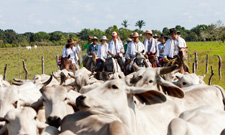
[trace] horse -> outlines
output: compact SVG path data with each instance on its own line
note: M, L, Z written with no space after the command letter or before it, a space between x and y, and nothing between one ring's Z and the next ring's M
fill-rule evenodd
M84 55L83 58L83 67L87 68L89 71L93 71L93 70L96 65L96 60L97 56L95 55Z
M67 57L62 58L64 57L61 58L61 64L62 62L60 69L61 70L65 69L69 71L70 70L72 70L74 73L77 69L73 66L71 59L70 61L70 55Z
M188 47L180 47L178 46L179 51L177 56L176 54L174 57L175 58L168 60L170 59L164 58L161 64L163 66L167 66L165 67L170 66L176 64L180 67L180 73L184 74L185 72L189 72L189 68L187 64L185 62L187 59L187 55L188 57L187 53Z

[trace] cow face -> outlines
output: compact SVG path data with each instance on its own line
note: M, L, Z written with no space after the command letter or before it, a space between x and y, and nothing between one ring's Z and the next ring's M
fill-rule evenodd
M14 86L11 86L7 87L0 87L0 117L4 117L8 111L17 107L18 106L19 96L18 97L19 93L19 89L16 89L18 88Z
M120 116L124 114L125 111L129 111L129 107L130 108L134 109L135 107L133 96L137 97L138 100L143 103L149 104L160 103L166 101L166 99L164 95L157 91L153 91L148 89L141 89L127 86L124 80L120 79L115 79L105 82L104 84L85 94L80 96L76 99L76 103L79 109L83 111L89 111L92 113L96 114L103 113L107 113L111 114L112 113Z
M36 120L36 112L31 108L25 107L22 109L14 109L9 111L5 116L5 117L0 119L1 121L5 121L6 123L6 130L7 130L9 135L23 135L27 134L32 135L36 135L38 132L37 128L38 124Z
M194 85L201 84L205 84L203 80L205 78L201 76L197 76L196 74L192 74L186 73L184 74L177 74L175 75L178 80L179 81L175 82L176 85L181 88L188 87Z
M130 85L137 87L148 88L152 90L159 90L159 86L161 86L164 92L171 96L182 98L184 97L184 94L180 88L179 88L175 85L162 79L160 76L161 75L169 73L176 69L177 66L170 66L172 67L162 68L143 68L139 69L136 73L134 73L132 78L131 79L127 79L128 82L126 82Z
M69 106L67 103L68 99L67 96L68 90L66 87L62 86L45 86L40 89L42 95L41 99L42 97L43 104L45 108L45 115L47 119L47 123L50 125L57 127L59 127L61 121L65 115L69 114L74 112L72 106Z

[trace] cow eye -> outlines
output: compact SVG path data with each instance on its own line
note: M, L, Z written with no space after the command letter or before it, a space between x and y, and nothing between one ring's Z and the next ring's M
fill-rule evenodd
M38 118L35 116L34 119L35 120Z
M150 80L149 83L152 83L153 81L154 80Z
M67 97L63 100L66 101L68 98Z
M13 104L14 107L17 108L18 101L15 101Z
M112 85L113 90L114 89L118 89L119 88L115 85Z
M186 85L188 83L184 82L183 81L183 85Z

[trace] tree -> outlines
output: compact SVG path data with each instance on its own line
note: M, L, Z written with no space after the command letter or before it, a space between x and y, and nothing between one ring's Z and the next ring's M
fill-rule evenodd
M140 31L142 27L146 25L146 23L142 20L138 20L135 25L135 26L139 27Z
M40 32L33 34L31 37L31 41L35 42L36 41L40 42L44 40L45 40L45 41L50 39L50 35L48 33L44 32Z
M127 28L128 26L129 25L127 20L125 20L120 24L123 26L125 27L123 28Z
M50 33L50 41L57 41L61 40L63 36L62 32L56 31L57 32Z
M164 27L162 31L162 33L166 34L166 36L169 32L169 29L166 27Z
M17 38L17 35L15 31L11 29L8 29L4 31L4 33L6 37L6 42L12 44L14 40L18 39Z

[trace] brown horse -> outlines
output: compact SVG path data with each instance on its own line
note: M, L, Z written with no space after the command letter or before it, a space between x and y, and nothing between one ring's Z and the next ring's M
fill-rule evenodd
M61 70L65 69L69 71L70 70L72 70L74 72L77 70L72 63L72 61L70 59L70 55L67 57L62 58L61 62L62 60L62 64L60 70Z
M180 47L178 46L179 51L178 54L179 55L174 56L174 58L169 60L165 60L165 59L164 57L164 62L161 64L164 66L170 66L176 64L180 67L180 73L184 74L184 72L189 72L189 68L185 62L187 59L187 53L188 47Z
M157 60L155 56L156 52L154 53L147 53L146 56L149 60L153 68L157 67L157 61L156 63Z

